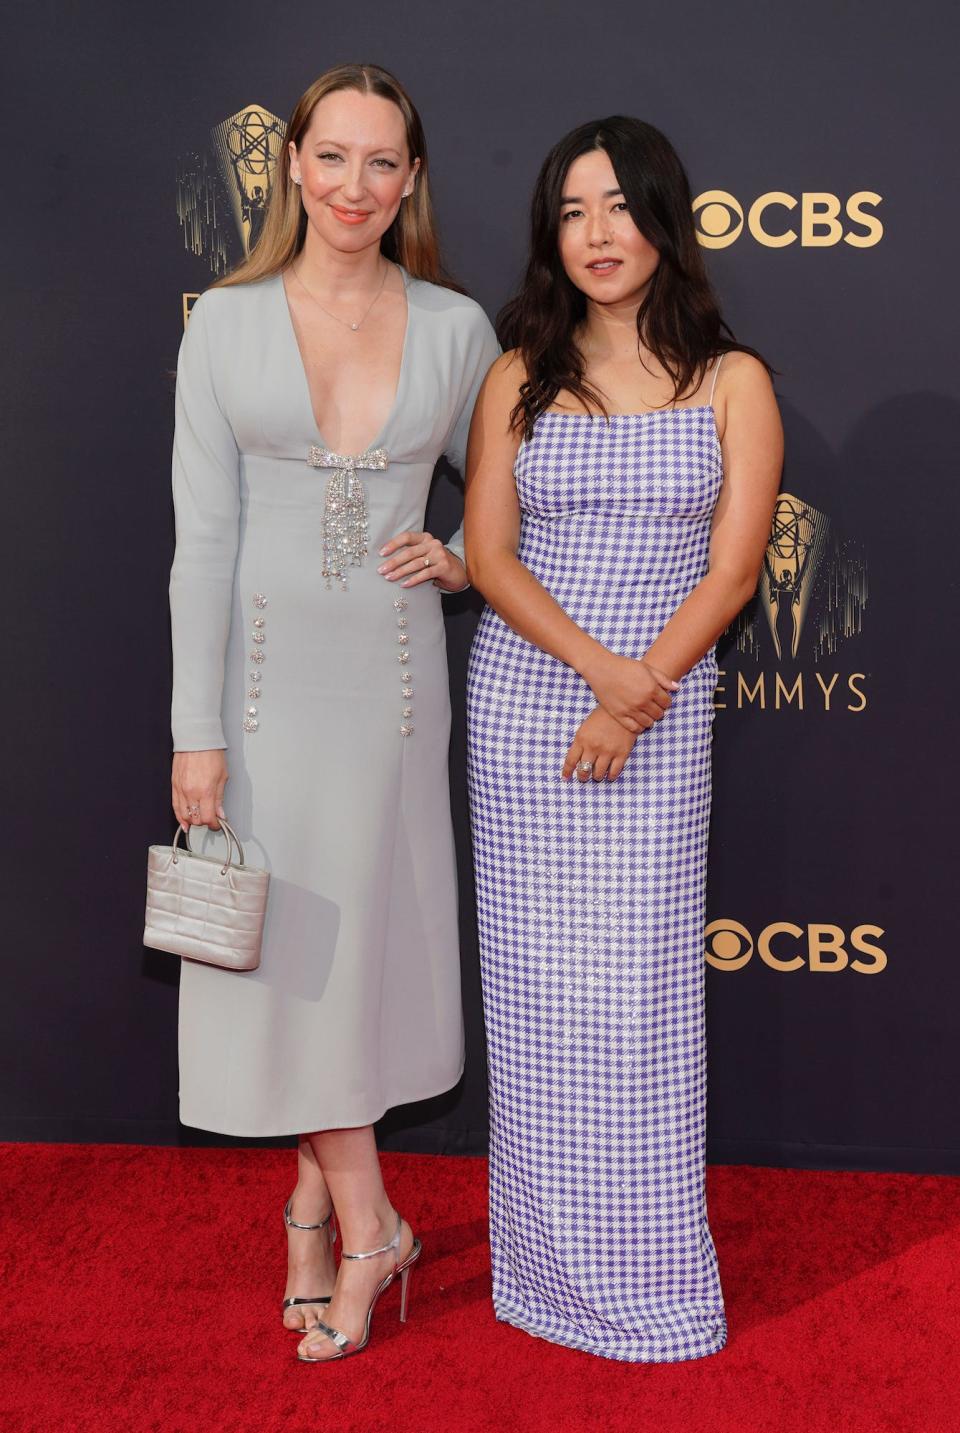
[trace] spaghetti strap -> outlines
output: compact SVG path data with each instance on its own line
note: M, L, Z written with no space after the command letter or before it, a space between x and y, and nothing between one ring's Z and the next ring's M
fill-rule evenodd
M712 406L713 404L719 370L726 353L721 353L715 362L713 376L708 403L708 406Z

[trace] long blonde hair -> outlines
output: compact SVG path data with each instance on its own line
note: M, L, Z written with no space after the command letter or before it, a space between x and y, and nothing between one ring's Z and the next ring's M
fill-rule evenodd
M421 159L413 193L403 201L395 219L380 241L383 255L403 266L413 277L457 289L443 268L430 192L426 143L421 119L407 92L396 78L380 66L345 64L329 69L310 85L293 109L272 181L267 211L260 236L253 250L232 272L217 281L212 287L251 283L281 273L299 253L305 240L307 221L298 186L293 183L290 172L289 142L299 149L317 103L329 94L343 89L378 95L397 105L404 119L410 161Z

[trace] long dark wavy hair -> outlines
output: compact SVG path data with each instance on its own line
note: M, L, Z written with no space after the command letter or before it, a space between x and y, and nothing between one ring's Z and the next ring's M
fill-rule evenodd
M537 179L532 203L530 255L522 286L498 315L497 330L504 349L518 349L527 373L511 417L512 426L530 438L536 418L566 389L590 412L592 406L607 415L602 395L586 381L584 360L575 336L586 315L586 295L568 278L559 255L558 238L563 188L570 167L581 155L600 148L608 154L634 224L659 253L659 262L637 316L638 341L654 354L674 382L674 401L700 384L712 359L726 351L737 350L753 354L769 367L756 351L738 343L722 316L704 266L694 224L690 185L682 163L667 138L653 126L632 117L615 116L582 124L560 140L548 154Z

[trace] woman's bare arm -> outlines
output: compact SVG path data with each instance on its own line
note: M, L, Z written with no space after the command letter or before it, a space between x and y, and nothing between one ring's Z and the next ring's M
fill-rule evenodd
M680 678L699 661L754 593L767 542L782 469L783 439L780 417L770 378L762 365L749 354L731 353L725 358L720 383L722 404L718 404L718 423L721 429L724 477L713 518L708 572L671 617L644 657L670 677Z

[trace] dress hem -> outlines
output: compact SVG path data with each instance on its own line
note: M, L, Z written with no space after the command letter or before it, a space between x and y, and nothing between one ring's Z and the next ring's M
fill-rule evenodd
M680 1354L660 1353L655 1354L617 1352L591 1344L588 1340L571 1335L548 1333L534 1327L519 1316L505 1311L494 1304L494 1310L497 1321L507 1324L533 1337L561 1346L614 1361L651 1364L685 1362L711 1356L721 1351L727 1344L726 1326L715 1342L698 1350Z
M306 1126L300 1124L293 1128L286 1127L278 1129L227 1128L225 1122L209 1123L199 1123L184 1116L182 1101L179 1117L180 1123L188 1127L237 1138L277 1138L338 1129L359 1128L374 1124L390 1110L444 1094L455 1086L464 1075L465 1061L460 1066L457 1075L447 1083L419 1093L407 1093L384 1106L378 1107L380 1113L349 1119L313 1123Z

